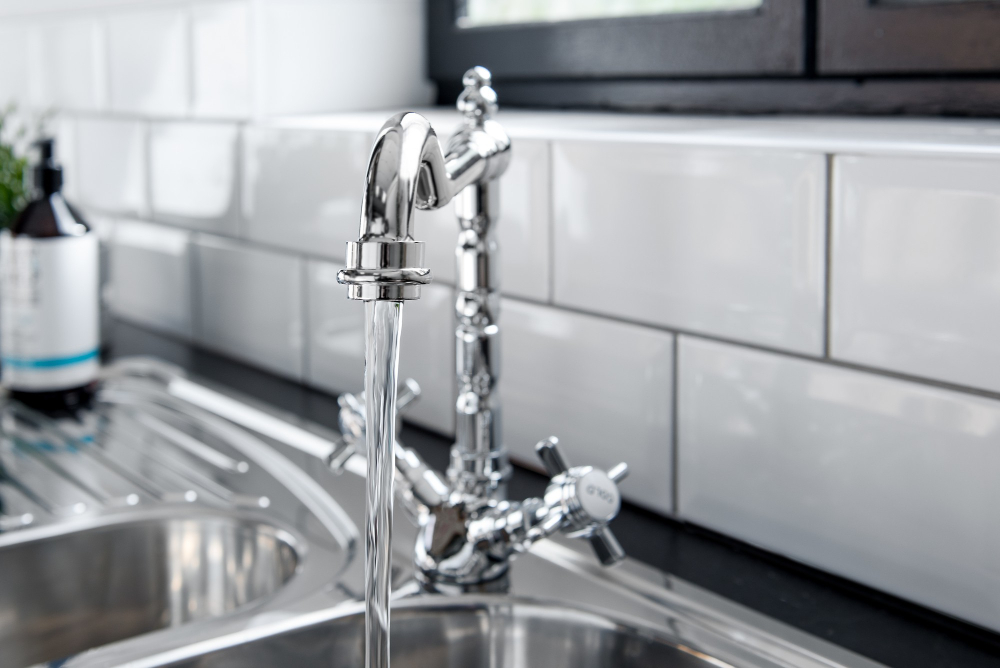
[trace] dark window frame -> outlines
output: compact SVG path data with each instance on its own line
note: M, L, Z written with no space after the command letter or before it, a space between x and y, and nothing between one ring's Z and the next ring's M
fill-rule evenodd
M459 92L462 72L474 63L490 67L503 106L701 113L790 113L1000 116L1000 0L904 6L879 4L879 0L766 0L759 10L607 19L546 24L457 28L455 0L428 0L428 70L438 87L438 103L451 104Z
M867 0L819 0L818 71L822 74L903 74L907 75L968 73L985 74L1000 74L1000 2L981 2L904 5L900 3L874 2ZM944 45L948 48L928 48L928 45Z
M518 81L542 79L615 78L701 76L794 75L804 71L805 62L803 31L805 0L765 0L758 10L629 17L549 23L459 28L456 21L457 3L453 0L428 0L430 77L438 81L459 78L470 65L485 65L498 80Z

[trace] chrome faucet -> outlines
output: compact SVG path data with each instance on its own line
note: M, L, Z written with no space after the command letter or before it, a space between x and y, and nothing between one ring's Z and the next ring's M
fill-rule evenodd
M498 103L488 70L478 66L466 72L457 105L466 122L442 150L430 122L416 113L403 113L390 118L377 136L368 169L360 239L348 244L347 268L339 275L351 298L366 300L402 300L419 298L419 287L431 279L423 266L423 244L413 239L413 209L436 209L453 200L460 227L456 252L456 375L457 379L456 436L446 477L426 465L416 452L396 442L394 449L396 494L420 528L414 555L419 579L432 591L505 591L510 558L537 542L558 532L589 539L600 561L609 566L624 558L624 552L607 525L621 508L617 484L629 471L623 462L607 472L588 466L570 467L559 451L555 436L539 442L535 450L552 479L543 497L518 502L506 501L506 484L512 471L502 440L499 391L499 283L494 225L498 215L499 180L510 160L510 139L494 119ZM347 442L357 445L365 442L366 410L354 394L339 397L341 429ZM397 410L419 396L419 385L408 380L397 393Z

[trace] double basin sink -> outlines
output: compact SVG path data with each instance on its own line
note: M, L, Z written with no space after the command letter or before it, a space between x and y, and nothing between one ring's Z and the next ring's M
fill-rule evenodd
M356 667L364 664L363 564L358 526L363 526L364 461L344 450L338 436L253 402L185 379L176 371L143 359L111 369L94 410L81 420L52 420L11 402L0 408L0 668L131 668L171 666L191 668ZM392 664L396 667L691 667L874 667L871 662L772 621L634 561L606 571L573 545L546 540L512 564L509 595L432 596L421 592L412 578L411 551L415 533L404 516L394 526L394 598L392 616ZM326 465L343 453L337 475Z

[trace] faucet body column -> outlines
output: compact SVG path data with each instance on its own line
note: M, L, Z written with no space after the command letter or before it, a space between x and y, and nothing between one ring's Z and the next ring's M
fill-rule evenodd
M458 391L456 406L456 441L452 449L448 476L456 490L466 496L495 499L506 499L506 483L511 471L502 436L498 385L500 365L498 316L500 308L498 252L494 226L498 211L499 182L493 180L465 187L455 198L455 208L460 228L456 253L456 376Z
M347 266L339 275L354 300L398 302L419 297L419 287L430 279L422 266L422 244L412 238L413 209L436 209L453 200L460 228L456 253L456 433L447 480L426 466L417 453L394 442L395 406L393 400L380 404L370 389L366 370L366 407L349 394L341 397L341 426L346 438L359 439L363 431L369 444L369 482L378 477L381 483L369 496L387 495L390 481L383 464L393 454L398 491L421 528L414 551L418 577L424 586L433 591L504 591L510 557L556 532L589 539L603 564L611 565L625 556L606 524L617 514L620 501L616 484L627 472L623 464L606 473L590 467L568 467L552 437L538 444L537 450L552 479L544 497L514 503L506 500L506 483L512 471L502 439L498 385L500 364L498 319L500 306L498 252L494 229L498 214L499 179L510 159L510 139L493 117L498 107L487 70L473 67L462 80L466 87L456 104L466 119L463 128L450 139L444 154L429 121L414 113L402 113L388 120L377 138L368 170L359 241L348 243ZM388 658L388 605L372 605L372 601L388 600L387 570L374 594L367 596L370 620L381 612L380 628L370 624L370 648L379 646L379 657ZM388 536L387 513L383 513L381 526L369 531L369 539ZM381 379L382 391L395 373L395 367ZM372 365L374 354L367 354L366 365ZM407 385L411 398L418 391Z

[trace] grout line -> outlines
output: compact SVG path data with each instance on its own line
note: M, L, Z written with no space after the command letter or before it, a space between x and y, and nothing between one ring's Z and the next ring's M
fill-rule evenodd
M200 295L201 291L200 252L196 240L196 234L192 234L188 246L189 250L188 255L189 296L191 324L191 340L199 343L203 342L201 315Z
M188 115L193 115L195 104L195 82L196 76L195 53L194 55L195 45L194 14L193 7L185 4L179 6L183 14L185 38L186 43L184 51L186 60L187 82L185 94L187 98L185 107Z
M1000 400L1000 391L995 391L962 385L940 380L847 361L834 358L824 358L816 355L781 349L746 341L724 337L703 332L674 327L668 327L609 314L590 311L576 307L549 304L532 299L522 297L504 296L505 300L543 307L556 311L601 319L607 321L640 327L648 330L660 332L728 345L743 349L838 368L860 372L912 383L996 400Z
M548 286L548 297L547 301L550 305L555 303L556 244L555 239L555 208L554 185L554 147L552 141L546 141L547 169L547 182L546 186L547 200L547 231L549 248L548 249L548 271L547 276Z
M102 110L71 108L60 108L54 111L56 117L70 117L75 120L92 121L145 122L156 124L169 124L180 123L222 125L247 124L252 126L265 125L257 122L250 116L223 116L197 115L192 112L187 114L154 114L113 110L111 109ZM110 98L110 80L108 84Z
M679 371L679 335L675 335L673 339L672 354L672 387L671 408L672 412L671 419L671 475L672 479L671 502L671 514L675 517L679 517L679 487L680 483L679 464Z
M832 317L832 272L833 250L832 246L833 236L833 196L834 158L833 154L826 154L825 215L825 271L823 327L823 358L831 359Z
M140 218L146 217L151 220L155 219L156 213L154 212L153 199L153 185L152 162L153 128L152 123L148 122L140 122L142 136L143 168L143 200L139 215Z
M234 200L233 205L235 209L234 214L236 221L236 233L238 238L245 239L249 232L249 224L244 214L245 168L245 124L239 123L236 127L234 175L233 189L234 193Z
M301 282L300 297L300 333L302 349L300 359L302 365L300 375L300 382L305 383L310 376L311 344L310 294L309 268L310 264L308 259L302 258L301 263L300 278Z

